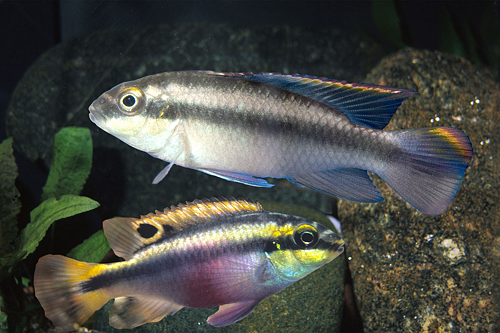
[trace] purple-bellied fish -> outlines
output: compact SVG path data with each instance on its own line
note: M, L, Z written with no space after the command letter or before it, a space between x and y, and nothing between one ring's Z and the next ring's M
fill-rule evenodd
M449 205L455 194L472 155L472 148L468 137L461 131L452 127L443 127L382 131L404 99L416 93L412 90L354 83L307 76L270 73L222 73L207 71L164 72L120 84L103 94L89 106L90 118L96 125L133 147L170 163L152 182L157 183L165 176L174 164L195 169L226 179L254 186L272 187L263 177L286 178L292 183L353 201L366 202L377 202L383 199L367 174L367 169L377 174L406 201L424 213L439 214Z
M260 301L276 293L336 258L344 249L344 242L340 236L320 224L301 217L275 212L265 212L260 204L241 200L211 199L189 203L137 218L113 218L103 222L104 232L114 252L126 261L107 264L96 264L80 262L60 255L48 255L41 258L36 266L34 278L35 293L48 317L60 331L73 330L84 322L110 299L116 299L110 311L110 324L116 328L132 328L146 323L159 321L166 315L174 313L183 307L200 308L219 306L219 310L206 321L213 326L226 326L250 314Z

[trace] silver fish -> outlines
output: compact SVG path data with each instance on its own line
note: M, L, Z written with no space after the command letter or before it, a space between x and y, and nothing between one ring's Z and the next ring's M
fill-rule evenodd
M441 127L386 131L382 131L404 99L417 93L411 90L353 83L309 76L268 73L221 73L209 71L164 72L120 84L103 94L89 106L90 118L97 126L133 147L170 163L155 179L154 184L163 179L174 164L195 169L229 180L254 186L269 187L274 186L261 177L287 178L292 183L353 201L366 202L377 202L383 199L367 174L367 169L377 174L385 181L405 200L424 213L439 214L449 205L455 194L472 155L472 148L468 137L461 131L452 127Z

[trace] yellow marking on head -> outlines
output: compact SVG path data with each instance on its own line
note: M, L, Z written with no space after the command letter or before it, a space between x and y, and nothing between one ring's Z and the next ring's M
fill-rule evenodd
M317 232L316 227L315 229L312 225L306 224L301 224L303 225L300 225L294 230L297 231L304 229L307 229Z
M162 118L165 114L166 112L170 107L170 105L166 105L160 112L158 116L158 118Z
M295 250L294 253L295 257L303 264L310 264L322 262L325 258L329 255L330 251L325 249L304 249L302 250Z
M294 226L290 224L286 224L280 227L278 227L274 224L268 224L265 231L263 231L269 235L270 233L274 239L277 239L281 237L286 237L284 236L289 235L293 234Z
M137 94L142 96L143 93L142 92L139 88L135 87L131 87L127 88L121 91L122 94L127 92L130 93Z

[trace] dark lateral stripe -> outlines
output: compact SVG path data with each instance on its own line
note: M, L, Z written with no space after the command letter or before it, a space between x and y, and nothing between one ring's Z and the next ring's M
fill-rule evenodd
M204 98L192 98L188 96L181 96L187 100L173 98L176 103L175 108L181 110L189 110L185 117L212 124L216 124L233 129L238 128L255 128L255 124L267 133L287 134L299 135L305 138L324 139L329 137L335 123L343 119L347 121L347 117L341 114L335 115L333 109L319 108L320 103L301 95L262 83L242 80L226 80L217 76L216 80L191 83L192 96L202 92L217 97L218 103L210 106L203 103ZM330 121L323 125L317 119L330 116ZM241 102L247 106L243 109L231 107ZM311 111L306 112L306 108L315 110L316 117L310 118ZM289 101L293 95L294 101Z
M112 285L114 281L117 276L117 272L109 271L93 277L87 280L80 283L79 287L81 293L85 293L90 292L97 290L106 288Z
M214 247L205 251L192 248L186 249L180 253L176 251L172 251L171 256L153 257L134 266L114 271L110 270L80 283L79 288L81 293L85 293L107 288L113 285L119 280L123 280L134 279L134 277L145 277L152 274L161 267L167 267L174 269L182 265L196 264L221 255L232 253L236 251L240 254L251 253L256 251L271 253L275 251L284 251L303 250L294 244L292 239L289 235L285 237L279 237L275 239L251 239L244 243L230 243L226 246ZM317 244L310 249L323 250L327 250L331 248L332 244L319 239ZM280 250L276 244L281 244Z

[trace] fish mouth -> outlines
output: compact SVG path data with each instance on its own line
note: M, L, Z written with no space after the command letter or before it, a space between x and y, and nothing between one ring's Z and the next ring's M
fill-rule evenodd
M95 104L95 100L89 107L89 117L92 122L99 126L100 125L104 124L105 120L105 118L102 114L102 113L97 110L94 104Z
M331 249L332 251L337 253L340 254L344 252L345 243L341 236L333 232L332 231L329 235L328 233L328 240L327 240L331 245Z
M340 254L344 252L344 248L345 244L342 240L342 242L338 242L334 243L332 247L333 251L338 253Z

